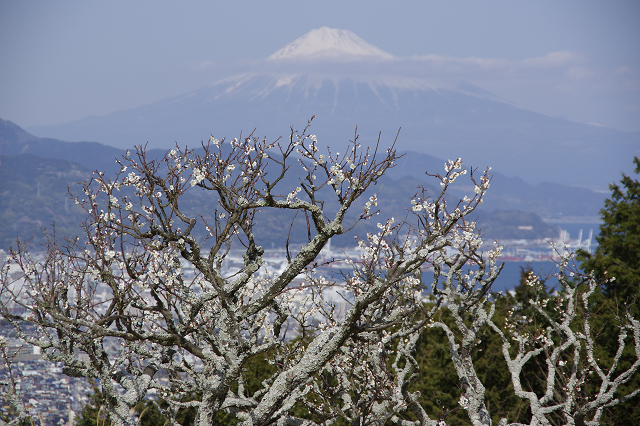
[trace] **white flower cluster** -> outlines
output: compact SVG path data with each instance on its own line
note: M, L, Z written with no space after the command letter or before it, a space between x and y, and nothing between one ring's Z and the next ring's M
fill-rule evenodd
M116 217L115 213L108 211L110 212L105 212L101 209L99 216L99 220L102 222L116 222Z
M110 261L111 260L116 256L116 252L113 250L106 250L104 256L106 261Z
M494 241L494 248L489 250L487 254L487 259L491 265L495 265L496 262L498 257L500 256L502 252L503 246L498 245L498 241Z
M367 215L368 215L372 206L375 207L377 206L377 194L373 194L369 199L365 205L364 210L364 214Z
M543 332L533 336L534 340L541 344L545 347L549 347L554 345L553 341L550 337L550 329L548 332L549 336Z
M174 163L173 167L170 166L173 170L178 172L182 170L183 166L182 162L183 158L181 154L179 153L174 149L173 149L168 153L168 157L172 159ZM184 168L186 169L187 167L185 164Z
M460 175L464 175L468 172L465 170L458 171L451 173L454 170L461 170L463 162L460 157L454 161L450 160L447 161L444 166L446 173L445 177L441 178L441 186L443 187L450 183L453 183Z
M329 171L332 178L328 183L333 185L334 184L338 184L342 183L345 179L345 177L342 169L340 163L336 163L331 166L331 167Z
M417 200L413 199L412 201L411 199L411 204L413 205L412 210L416 212L419 212L423 210L423 209L428 213L430 218L433 218L433 214L435 210L436 204L430 202L426 200Z
M376 234L368 233L367 236L367 243L361 240L358 241L358 246L362 253L362 259L366 262L376 262L382 258L386 258L385 254L390 248L390 247L385 238L392 234L392 226L394 222L394 218L389 218L384 224L380 223L377 224L378 228L382 230Z
M148 182L139 175L134 172L130 172L127 176L123 178L121 183L114 184L117 190L119 185L134 187L136 195L140 196L148 194L150 190L148 184Z
M470 249L476 250L482 246L483 242L479 233L476 231L475 222L469 222L464 226L452 230L451 237L454 246L461 250ZM502 248L503 247L496 246L497 247L489 251L489 254L495 259L499 254ZM496 249L499 247L499 250Z
M181 267L179 262L172 251L166 251L150 251L150 261L147 267L147 280L144 282L139 282L138 285L142 288L147 287L150 281L156 284L163 284L166 286L170 287L179 282L179 279L181 275ZM179 241L177 245L181 245Z
M297 194L302 190L301 187L296 187L294 190L289 193L288 193L286 201L290 204L294 203L295 201L299 201L298 197L297 199Z
M534 287L538 286L540 282L539 277L535 275L533 271L529 271L525 283L527 286Z
M193 169L192 179L190 182L190 186L192 187L198 184L204 180L206 176L206 170L197 167Z
M448 174L451 170L460 170L462 167L463 162L462 162L461 158L458 158L454 161L453 161L449 159L444 165L445 170Z
M136 186L141 181L141 177L134 172L130 172L123 180L123 184L128 185Z
M481 194L485 192L490 186L490 181L489 177L485 174L481 179L480 184L475 186L474 191L477 194ZM491 169L492 168L488 167L487 171Z

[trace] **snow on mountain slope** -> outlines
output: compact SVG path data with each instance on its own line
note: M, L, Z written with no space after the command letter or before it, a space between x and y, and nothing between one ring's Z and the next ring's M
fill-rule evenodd
M393 59L392 55L368 43L350 31L325 27L313 30L280 49L268 58L273 60L290 59L360 59L365 58L369 59L373 58L380 59Z

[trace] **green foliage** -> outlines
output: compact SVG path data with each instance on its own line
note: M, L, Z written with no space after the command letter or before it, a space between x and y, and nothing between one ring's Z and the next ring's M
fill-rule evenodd
M595 253L591 254L581 250L577 259L582 261L581 267L586 271L593 271L597 279L603 283L602 292L596 295L593 302L598 308L599 315L594 318L593 329L599 331L601 345L597 348L597 355L606 365L610 365L618 345L617 339L619 322L616 317L623 317L628 312L637 319L640 315L640 309L638 305L640 293L640 182L623 174L620 184L609 185L612 193L600 213L604 223L600 227L600 234L596 239L599 245ZM640 417L640 398L637 397L606 411L606 424L625 425L635 425ZM621 358L619 370L622 371L630 366L634 359L634 352L631 341L627 339L627 346ZM619 395L626 394L633 388L630 384L619 389ZM640 160L635 156L636 173L640 173Z
M6 411L0 412L0 422L8 422L15 419L18 415L18 414L14 407L9 407ZM32 426L33 424L32 417L28 416L19 423L18 426ZM2 407L5 408L7 407Z
M244 385L247 392L248 396L252 396L263 387L262 382L273 376L277 371L277 367L267 360L272 356L271 352L266 354L258 354L249 358L246 362L243 377ZM216 416L217 425L226 426L237 424L239 421L233 413L228 413L223 411L219 411ZM232 389L234 392L238 389ZM180 422L181 419L176 419Z
M89 396L89 403L84 406L76 421L77 426L111 426L111 423L108 419L103 407L104 399L100 389L94 383L93 387L93 391Z
M104 404L104 398L102 393L98 386L94 384L92 394L89 395L90 401L83 407L81 412L76 421L76 426L110 426L112 425L103 406ZM147 400L139 402L134 408L138 416L140 426L161 426L169 424L168 418L162 413L162 410L168 408L168 404L161 399L158 402ZM195 409L181 409L176 416L176 420L184 426L193 426L195 417Z
M146 400L148 401L141 402L134 408L138 414L139 422L140 425L158 425L156 426L168 425L169 423L168 419L162 414L158 405L154 401Z
M457 407L457 401L460 396L459 382L450 355L448 342L443 331L439 329L426 329L420 338L415 357L419 367L419 379L409 387L410 392L420 391L421 396L420 401L426 412L433 418L440 418L451 424L469 424L467 416ZM450 316L443 313L443 318L447 323L452 324Z
M431 417L443 419L447 424L470 425L471 423L466 413L458 404L461 393L459 379L454 368L446 335L441 329L426 329L421 337L415 356L420 368L419 380L410 387L411 391L420 391L421 395L420 402ZM502 340L486 325L480 332L480 339L476 347L474 362L479 377L486 388L485 403L493 418L493 423L497 424L500 418L506 417L511 422L516 421L526 423L530 421L531 414L528 403L515 396L510 374L506 366L502 352ZM496 309L493 319L498 325L502 326L512 311L517 311L521 314L530 314L534 311L529 305L528 300L539 296L546 297L546 291L543 286L536 290L525 282L532 268L522 269L520 284L516 287L514 296L508 294L496 298L495 303ZM533 370L525 373L524 385L528 384L533 389L537 381ZM440 317L450 328L455 329L454 322L446 309Z
M252 356L247 362L245 371L243 375L244 383L249 395L252 395L262 387L262 382L272 376L277 370L276 366L268 362L270 353ZM76 421L78 426L112 426L103 407L104 401L102 393L98 386L94 385L92 393L89 397L89 403L84 406ZM167 418L162 411L170 407L163 399L157 401L146 400L139 403L135 408L138 415L140 426L162 426L169 423ZM195 424L196 408L182 408L176 415L176 421L183 426L191 426ZM220 411L216 417L217 424L224 426L237 424L238 420L233 414ZM184 400L187 401L200 399L195 395Z
M585 271L593 271L598 279L604 283L604 292L611 295L618 301L624 303L628 306L634 306L633 313L636 317L640 311L637 307L638 296L640 295L640 182L624 174L619 184L609 185L612 192L611 198L605 200L605 206L600 212L602 219L604 223L600 226L600 234L596 239L599 245L594 255L580 250L579 258ZM636 167L635 172L640 174L640 160L635 156L634 161Z
M421 392L420 402L430 416L444 420L448 424L471 425L466 413L458 404L461 393L459 380L454 368L447 339L443 331L439 329L426 329L420 339L415 356L420 368L418 379L409 390ZM515 396L511 378L502 353L502 340L487 325L481 331L473 359L478 376L486 388L485 402L495 425L503 417L509 421L527 424L531 421L531 412L528 401ZM551 296L543 280L531 280L532 267L521 269L520 282L514 289L514 293L496 297L493 321L510 336L508 322L514 326L513 330L532 339L542 334L548 324L544 317L533 308L530 301L547 299L544 310L551 318L557 318L562 311L563 289ZM595 357L599 359L601 367L608 371L618 348L618 337L620 321L615 299L600 290L590 298L589 320L595 341ZM521 375L521 383L525 391L535 391L537 395L544 395L547 375L546 358L544 352L526 363ZM635 425L640 417L638 405L640 398L636 397L626 403L606 409L601 424L620 425ZM600 391L600 381L595 373L581 388L578 403L583 403ZM627 370L634 358L633 339L628 335L623 358L615 374ZM583 329L584 307L578 305L579 314L573 329ZM438 318L455 330L452 318L445 309ZM563 417L559 413L549 418L551 424L564 424ZM618 395L628 394L638 383L632 383L619 390ZM566 358L568 370L564 374L570 374L571 359ZM512 356L516 355L517 345L511 345ZM586 360L585 353L581 353L581 359Z

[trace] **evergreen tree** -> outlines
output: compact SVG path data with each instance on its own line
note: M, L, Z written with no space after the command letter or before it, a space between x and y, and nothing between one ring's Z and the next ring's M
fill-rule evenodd
M600 213L604 223L600 226L600 234L596 239L599 245L595 253L590 254L581 249L578 253L578 260L582 261L582 267L585 272L593 271L596 277L602 284L602 294L594 299L600 304L601 317L593 324L601 329L600 357L608 362L612 361L617 349L616 330L618 325L615 315L624 315L627 311L635 318L640 317L640 309L638 305L640 293L640 182L624 174L619 184L609 185L612 193ZM640 415L640 401L637 397L606 411L605 421L609 424L624 425L635 425ZM620 367L625 368L633 363L634 359L631 348L627 347L621 356ZM635 173L640 173L640 160L635 156ZM623 394L629 391L629 386L622 386L619 392Z
M624 174L619 184L609 185L612 192L611 197L605 201L605 206L600 212L604 223L600 227L600 234L596 239L599 245L595 253L590 255L581 249L578 259L582 261L582 266L585 271L594 271L596 278L603 283L605 294L610 295L620 302L627 302L627 306L635 307L633 314L637 314L639 310L634 302L638 300L640 293L640 182ZM640 174L640 160L635 156L634 161L636 167L635 172Z

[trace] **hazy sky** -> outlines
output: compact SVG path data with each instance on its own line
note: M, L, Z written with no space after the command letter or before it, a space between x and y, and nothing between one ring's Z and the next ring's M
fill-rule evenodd
M446 75L478 85L522 107L583 122L591 122L626 130L640 130L640 1L424 1L210 1L28 1L0 0L0 118L11 120L24 127L65 122L91 115L100 115L145 104L205 86L221 78L250 69L260 69L262 59L312 29L326 26L351 30L366 41L398 57L398 70L423 76Z

